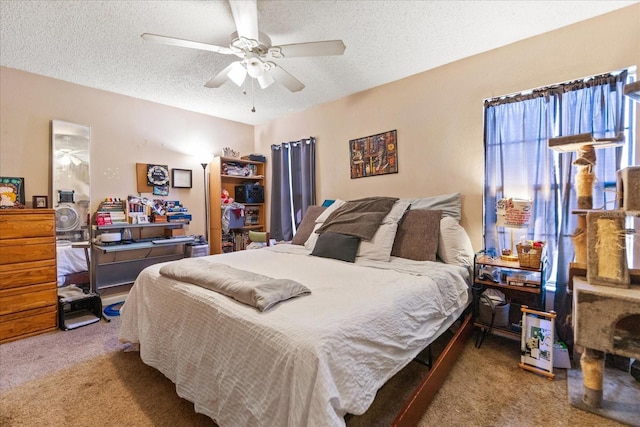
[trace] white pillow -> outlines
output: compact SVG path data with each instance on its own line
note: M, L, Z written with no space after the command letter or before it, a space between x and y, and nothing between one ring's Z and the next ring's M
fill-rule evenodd
M345 201L338 199L336 199L331 205L324 210L324 212L317 217L315 222L318 223L324 223L331 214L340 207L346 203Z
M473 248L469 237L464 228L458 222L455 218L447 216L443 216L440 222L440 231L438 248L437 253L438 257L445 263L462 266L468 268L472 268L473 264L474 254Z
M320 235L315 232L324 224L322 223L316 223L313 230L310 234L308 238L305 242L304 247L308 250L314 251L313 250L314 248L316 243L319 236Z
M370 241L361 241L357 254L357 256L376 261L389 261L395 238L399 222L411 203L399 200L395 202L391 210L386 216L378 229Z
M306 241L305 240L304 247L308 250L313 251L319 235L316 232L323 224L331 213L332 213L347 202L339 199L336 199L330 206L326 208L322 214L317 217L315 221L315 225L313 230Z

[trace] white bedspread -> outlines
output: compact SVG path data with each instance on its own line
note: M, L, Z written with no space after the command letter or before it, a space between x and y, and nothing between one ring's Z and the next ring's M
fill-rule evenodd
M65 245L57 245L56 249L57 257L57 278L58 286L64 285L66 275L72 273L88 271L86 256L84 248L74 248L69 244Z
M202 287L170 280L159 275L160 264L149 267L140 274L121 309L122 325L119 336L122 342L140 343L141 360L160 371L175 383L178 395L195 403L195 411L208 415L221 426L344 426L345 413L361 414L370 406L378 389L434 339L437 332L450 316L467 305L469 273L465 268L433 262L417 262L393 257L391 262L358 261L354 264L311 256L303 247L294 245L278 245L263 249L214 255L216 262L277 278L287 278L300 282L311 289L311 295L282 302L265 313Z

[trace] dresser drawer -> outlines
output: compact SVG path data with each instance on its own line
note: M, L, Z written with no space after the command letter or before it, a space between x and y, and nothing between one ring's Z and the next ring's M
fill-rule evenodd
M0 315L4 315L11 314L57 304L57 288L55 283L46 283L44 284L32 285L19 288L13 288L4 290L0 290Z
M41 213L43 214L15 215L0 216L0 236L4 239L24 238L35 237L44 237L55 236L55 224L53 214Z
M54 305L7 315L0 315L0 343L11 341L16 339L38 334L43 332L52 331L57 328L57 304Z
M20 287L27 285L58 281L57 280L56 260L50 259L49 260L0 265L0 290L5 289Z
M51 259L56 259L56 254L55 237L42 237L26 239L20 239L0 240L0 258L3 264L7 264L18 263Z

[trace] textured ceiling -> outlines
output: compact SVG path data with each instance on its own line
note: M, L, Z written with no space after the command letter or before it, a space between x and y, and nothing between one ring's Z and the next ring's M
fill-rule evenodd
M241 88L228 81L217 89L204 88L205 83L237 57L146 42L139 35L146 32L225 46L235 28L228 1L52 1L0 0L0 64L6 66L87 86L249 124L257 124L402 78L626 6L639 1L374 1L340 0L294 1L258 0L259 29L271 37L273 45L325 40L342 39L347 47L344 56L281 59L273 61L307 85L301 92L292 93L278 84L243 95ZM256 113L250 111L255 102Z

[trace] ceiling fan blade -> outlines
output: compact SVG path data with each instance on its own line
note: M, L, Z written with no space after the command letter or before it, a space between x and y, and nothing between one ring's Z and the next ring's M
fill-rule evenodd
M296 92L301 91L306 86L282 68L274 64L274 65L270 70L271 75L273 79L284 86L292 92Z
M169 45L189 48L214 52L224 54L235 54L230 48L187 40L176 38L147 33L144 33L140 36L145 40L151 42Z
M325 41L302 43L275 46L269 49L269 53L273 58L284 57L294 57L317 56L342 55L346 48L342 40L332 40L330 41ZM278 57L278 51L282 55Z
M211 88L217 88L221 86L229 77L233 81L240 86L244 80L244 77L246 77L246 71L240 62L238 61L232 63L226 67L213 78L206 83L204 87ZM244 69L244 76L242 76L242 81L240 81L240 75L241 73L240 69ZM237 83L238 80L241 83Z
M259 40L259 36L257 14L257 4L256 0L231 0L229 1L236 27L239 36L254 40Z

